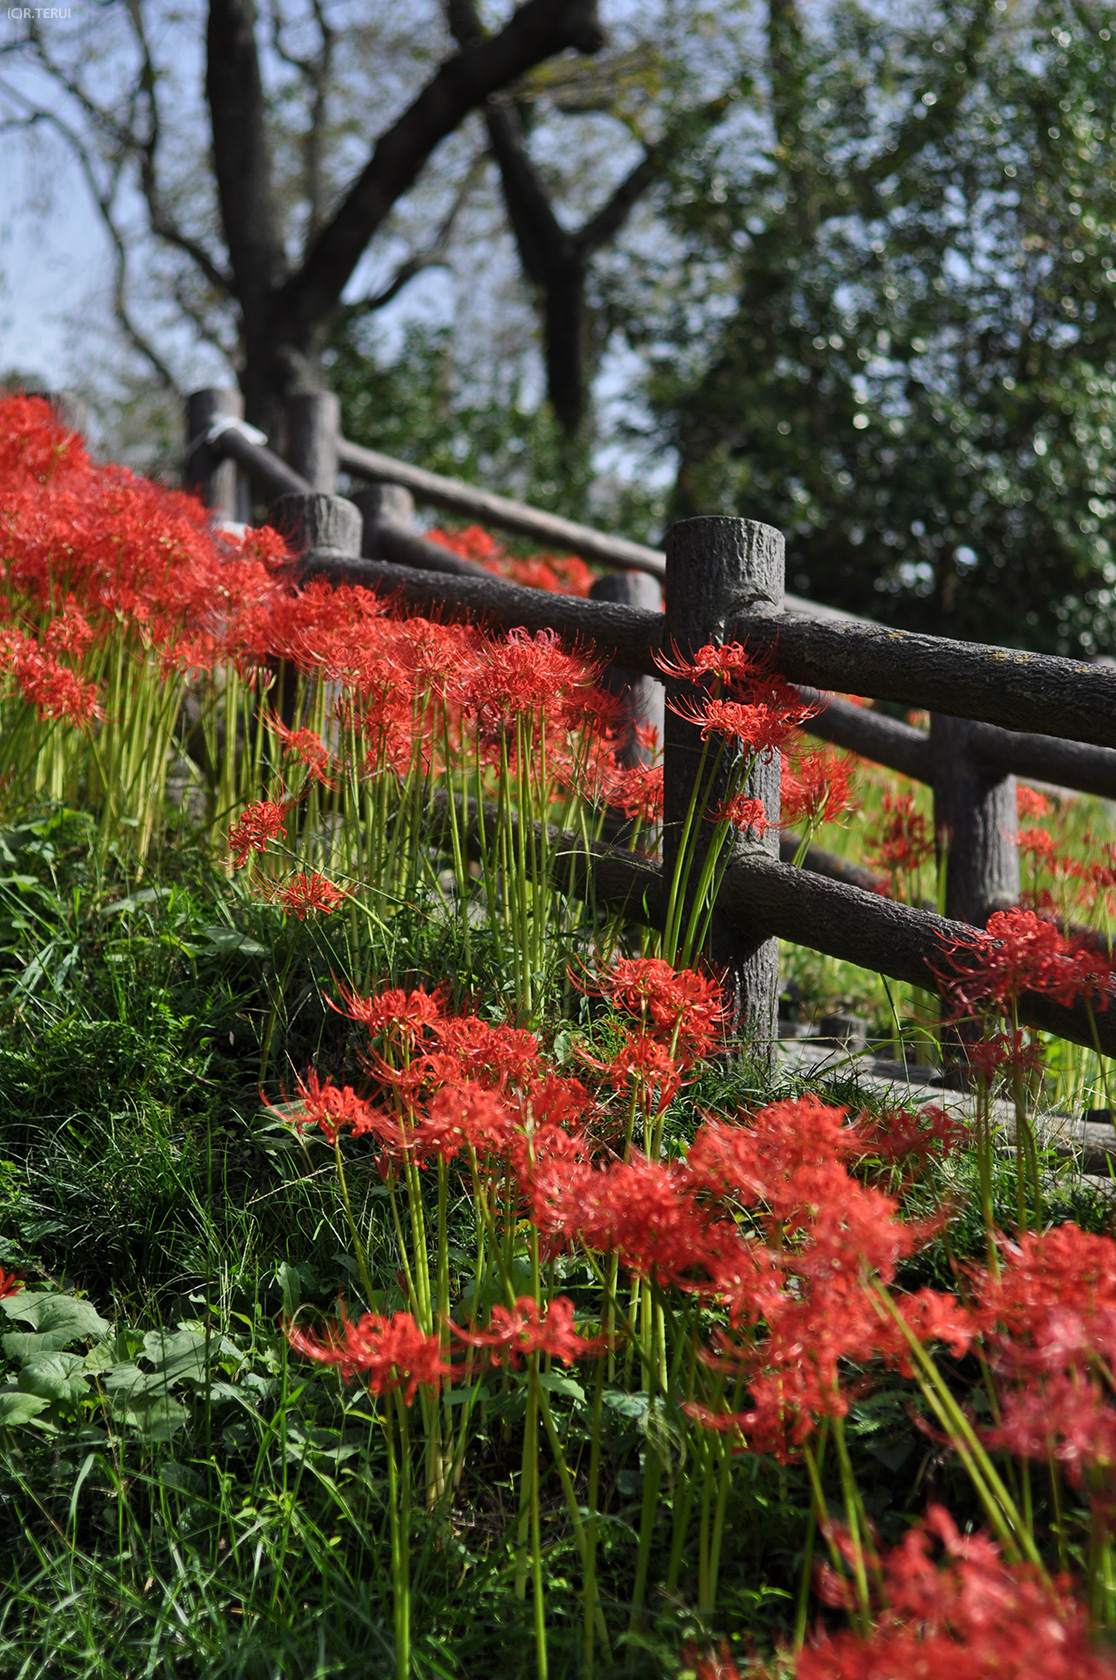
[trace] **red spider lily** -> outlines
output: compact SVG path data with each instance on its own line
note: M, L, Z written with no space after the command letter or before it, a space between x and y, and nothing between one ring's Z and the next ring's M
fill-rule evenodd
M479 1154L500 1154L508 1147L514 1124L514 1113L510 1106L488 1087L475 1081L461 1080L443 1085L430 1099L416 1129L416 1147L421 1154L434 1154L446 1161L453 1159L464 1148Z
M929 1106L918 1111L896 1108L887 1108L874 1115L863 1114L856 1122L857 1152L889 1162L942 1158L957 1151L969 1136L969 1128L962 1122L952 1120L939 1106Z
M670 964L658 958L620 959L585 988L605 997L614 1007L637 1017L646 1028L668 1044L672 1054L684 1067L707 1056L716 1043L727 1019L721 983L692 969L677 970Z
M354 1323L346 1318L329 1328L323 1337L315 1337L294 1324L287 1325L286 1338L295 1351L312 1360L338 1367L347 1382L363 1375L372 1393L378 1396L405 1385L405 1402L410 1405L419 1386L438 1388L444 1378L452 1375L452 1367L443 1357L440 1336L425 1336L410 1313L396 1312L390 1319L375 1313L365 1313Z
M0 474L6 479L24 479L45 484L63 468L75 474L88 470L90 462L79 434L67 431L57 419L48 401L41 397L16 394L0 398Z
M1020 830L1016 836L1015 843L1022 854L1030 859L1033 868L1041 862L1052 868L1057 858L1058 843L1053 836L1043 829L1033 827Z
M735 740L768 759L780 748L792 730L818 713L819 706L804 701L801 692L775 675L769 657L753 658L742 645L735 643L722 646L705 645L692 658L656 656L656 663L668 678L697 684L715 691L709 695L668 702L677 715L699 728L704 740L712 734Z
M901 1329L881 1313L867 1284L873 1277L890 1283L899 1261L925 1240L928 1229L900 1222L896 1200L850 1178L843 1161L862 1147L856 1129L843 1124L844 1111L807 1097L799 1101L768 1105L746 1125L709 1121L698 1131L687 1160L695 1185L719 1199L753 1209L766 1234L766 1246L739 1240L734 1250L719 1224L708 1227L705 1246L720 1248L708 1265L711 1295L729 1309L731 1330L716 1332L704 1360L748 1384L751 1409L714 1420L716 1427L741 1431L755 1448L784 1458L807 1438L819 1417L844 1414L849 1397L839 1382L843 1361L863 1362L878 1356L906 1370L909 1350ZM925 1292L901 1299L901 1311L928 1336L967 1346L973 1327L954 1297ZM764 1335L739 1333L742 1326L756 1325L762 1316Z
M94 682L84 682L69 668L60 664L52 653L41 651L32 638L25 638L12 658L9 666L24 698L35 707L40 717L65 721L80 727L103 715L97 702L97 690Z
M1102 1338L1095 1350L1108 1358L1107 1336L1111 1334L1116 1310L1116 1240L1088 1233L1068 1222L1043 1234L1025 1233L1015 1242L1002 1244L1004 1263L998 1276L979 1271L981 1313L989 1330L999 1328L1040 1351L1052 1341L1051 1321L1064 1325L1065 1314L1074 1313L1081 1326L1081 1335L1086 1338L1090 1325L1099 1328ZM1053 1338L1055 1359L1065 1359L1066 1348L1063 1334Z
M8 1272L0 1267L0 1300L21 1293L24 1287L23 1274Z
M495 574L520 584L549 591L587 596L592 582L592 572L579 557L544 554L527 559L514 557L487 531L474 525L452 533L436 528L426 531L426 538L461 556L478 562Z
M310 728L289 729L276 714L271 714L266 720L268 728L278 735L283 744L285 753L295 755L304 766L308 779L317 781L327 788L332 786L327 774L332 762L332 756L316 732Z
M1027 909L993 912L985 930L947 944L951 968L939 977L958 1010L970 1013L987 1009L1004 1009L1015 1003L1024 991L1038 992L1068 1006L1085 996L1102 1008L1106 1005L1111 976L1109 966L1098 954L1073 945L1051 924Z
M934 841L927 818L916 810L914 794L883 794L883 819L869 839L868 859L871 864L890 873L896 892L900 874L912 876L934 852Z
M318 872L293 874L286 882L276 884L268 896L282 907L286 913L295 915L301 922L311 911L329 914L349 895Z
M616 1252L622 1264L636 1275L655 1278L662 1285L692 1276L703 1267L709 1254L708 1230L712 1218L698 1207L691 1178L679 1164L663 1165L635 1152L627 1162L613 1162L604 1169L585 1168L569 1174L565 1183L550 1183L552 1200L544 1218L548 1231L601 1252Z
M446 1016L438 1021L435 1030L440 1047L458 1058L471 1077L495 1082L500 1086L524 1089L541 1070L538 1040L530 1031L503 1023L486 1022L475 1016L454 1017Z
M618 1049L608 1058L595 1058L581 1045L577 1054L584 1064L604 1074L614 1090L623 1091L636 1087L641 1109L662 1112L682 1087L682 1064L651 1031L634 1031L625 1034Z
M708 813L714 820L727 822L743 832L751 831L757 838L763 835L771 825L762 800L748 797L742 790Z
M482 729L501 734L518 715L534 715L544 710L552 723L576 726L589 693L596 686L599 673L597 666L583 658L563 651L556 633L545 629L532 636L524 628L510 631L504 639L487 642L483 661L471 675L468 699L477 712Z
M965 1044L965 1053L971 1069L990 1084L1006 1069L1017 1070L1026 1075L1038 1074L1044 1064L1044 1050L1040 1040L1023 1029L999 1033L987 1033L978 1041Z
M70 618L46 643L46 652L79 652L86 628L94 638L122 625L139 626L147 642L163 647L164 663L173 663L172 646L181 639L194 659L205 646L207 661L241 643L241 622L259 612L265 601L289 590L274 568L287 552L274 533L254 533L243 543L212 533L207 512L197 500L133 476L125 468L91 463L80 441L57 424L48 407L34 398L0 399L0 456L5 462L5 545L0 574L8 599L27 599L38 611Z
M574 1304L568 1297L560 1296L551 1300L544 1316L536 1299L525 1296L516 1298L514 1309L499 1304L493 1308L489 1329L485 1331L466 1330L450 1325L452 1333L470 1346L490 1349L490 1361L493 1366L506 1365L519 1370L525 1355L538 1354L557 1359L568 1365L582 1358L598 1356L607 1349L607 1340L601 1337L585 1338L574 1327Z
M424 1031L442 1020L440 993L429 994L422 985L411 991L400 989L388 989L376 996L365 997L341 989L342 1005L338 1011L366 1027L372 1036L412 1044L423 1035Z
M1051 1583L1031 1565L1006 1565L995 1543L983 1534L961 1536L949 1514L941 1506L931 1506L923 1522L916 1524L900 1544L880 1558L884 1600L871 1635L823 1634L797 1656L797 1680L933 1680L1046 1680L1112 1680L1113 1666L1092 1644L1086 1617L1063 1582ZM935 1543L942 1548L943 1562L939 1567L931 1553Z
M740 1673L731 1658L727 1641L722 1641L718 1651L700 1654L692 1643L683 1648L682 1657L685 1675L692 1672L693 1680L741 1680Z
M785 826L803 822L813 829L827 823L838 822L858 807L850 788L853 766L848 757L823 750L802 754L796 760L784 755L781 765L781 816Z
M80 658L93 640L93 632L86 618L78 609L72 597L68 597L60 614L52 619L47 626L43 639L43 646L54 655L64 653Z
M765 655L757 656L750 654L745 646L739 643L706 644L688 659L675 650L673 659L661 652L654 654L655 664L668 677L676 680L706 683L717 680L733 683L742 683L768 677L772 670L771 660Z
M710 699L667 703L675 714L699 728L704 741L714 734L735 741L768 759L780 748L792 731L814 713L787 684L777 690L772 684L770 698L749 703L736 700Z
M1069 1481L1080 1488L1088 1471L1100 1469L1108 1479L1116 1468L1116 1415L1111 1394L1097 1378L1081 1373L1053 1372L1023 1387L1000 1392L1000 1421L996 1427L981 1432L988 1446L1005 1449L1017 1457L1060 1462L1065 1468ZM1109 1491L1106 1502L1110 1504L1116 1495Z
M1040 1235L1027 1233L1016 1243L1002 1243L1004 1262L999 1274L975 1273L979 1294L977 1310L995 1371L1016 1386L1001 1390L1001 1419L988 1441L1026 1457L1051 1457L1065 1464L1070 1480L1080 1485L1086 1471L1100 1468L1108 1479L1116 1462L1116 1409L1112 1378L1116 1349L1116 1242L1067 1224Z
M234 865L239 868L245 864L251 851L263 852L274 838L286 833L285 820L291 805L263 799L248 807L240 821L229 829L228 837Z
M1052 808L1049 799L1037 790L1018 782L1016 792L1017 811L1019 816L1041 817L1049 814Z
M328 1078L322 1081L312 1069L304 1082L299 1078L296 1088L296 1098L301 1110L294 1116L282 1110L282 1118L291 1119L299 1132L313 1126L319 1128L332 1144L343 1130L350 1131L355 1138L370 1133L383 1140L397 1145L403 1141L398 1122L360 1097L350 1085L337 1087Z
M663 807L663 766L639 765L623 767L612 764L601 780L600 799L629 817L647 825L658 823L661 819Z
M846 1111L809 1094L797 1100L767 1105L745 1124L709 1121L698 1130L687 1159L690 1172L716 1194L732 1194L750 1204L764 1199L780 1201L783 1187L795 1173L827 1161L835 1165L858 1148L856 1132L844 1124Z

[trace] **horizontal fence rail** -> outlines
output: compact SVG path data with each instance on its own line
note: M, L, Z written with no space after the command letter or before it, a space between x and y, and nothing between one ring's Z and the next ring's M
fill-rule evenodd
M424 503L579 556L589 562L647 572L661 580L665 573L665 559L662 553L630 540L601 533L592 528L531 507L516 500L487 492L347 441L338 439L338 463L349 473L375 481L399 484Z
M190 427L196 458L214 474L206 502L229 517L228 463L235 460L276 502L273 519L291 536L298 576L367 587L388 598L392 611L553 633L631 683L662 678L658 658L716 642L742 641L823 708L805 730L934 788L935 828L949 848L945 916L879 896L872 872L811 844L799 869L790 865L798 840L778 833L778 766L756 766L748 789L765 802L772 826L761 845L739 843L728 865L710 923L710 954L727 972L730 992L770 1051L775 1032L778 938L791 941L927 989L939 990L951 947L970 939L992 909L1018 901L1015 775L1116 798L1116 671L1078 661L896 630L784 595L782 537L770 527L735 518L694 519L670 529L666 556L351 444L341 438L336 398L310 393L290 405L286 464L238 421L234 394L207 392ZM621 603L653 599L616 580L613 599L587 599L515 585L422 536L411 524L412 497L608 565L666 580L664 612ZM652 925L662 921L664 872L671 871L674 816L690 798L696 731L667 707L664 761L664 863L565 835L559 837L564 880L576 891ZM1066 1008L1027 993L1020 1019L1090 1047L1116 1054L1116 1008ZM930 733L837 697L858 693L931 713ZM335 496L337 468L373 481L350 502ZM669 677L666 689L677 701L686 691Z
M1116 750L1044 734L1026 733L975 722L970 731L970 749L990 770L1116 800ZM927 784L933 784L931 737L918 728L805 686L802 694L825 709L803 726L805 732Z
M758 653L771 654L783 676L808 686L811 673L821 687L860 692L951 715L995 723L1012 730L1033 730L1037 722L1058 723L1056 738L1116 747L1116 670L1059 658L896 631L882 632L863 623L817 624L794 614L743 612L730 621L729 632ZM666 654L670 639L662 615L529 589L491 576L436 583L408 576L406 568L318 549L302 556L301 570L391 593L403 609L422 614L441 606L455 616L483 615L493 627L554 628L559 634L633 671L657 675L656 655ZM920 731L869 713L877 744L927 742ZM917 779L928 780L927 762L918 759ZM819 640L818 631L841 639L835 643ZM889 764L880 750L867 755ZM857 668L857 649L865 655L865 664ZM862 709L845 706L841 715Z
M773 859L756 846L740 846L727 871L719 903L745 935L782 938L934 992L948 971L950 949L972 942L972 926L882 897L851 882L834 880ZM662 868L651 859L599 843L587 843L580 834L550 826L548 836L554 883L651 927L662 926L664 900ZM1108 1055L1116 1055L1116 1007L1090 1012L1082 1006L1064 1007L1039 994L1024 992L1018 1008L1021 1021ZM462 802L459 796L454 800L464 832L474 838L483 820L493 839L497 819L494 806L478 814L475 801ZM444 796L435 804L434 818L447 818L448 802Z

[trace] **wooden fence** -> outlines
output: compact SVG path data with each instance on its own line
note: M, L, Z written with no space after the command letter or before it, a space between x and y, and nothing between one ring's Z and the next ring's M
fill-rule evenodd
M826 698L825 710L808 724L809 732L926 783L934 790L935 825L949 830L946 916L887 900L855 883L857 871L813 848L804 870L780 860L777 820L765 838L736 846L711 925L710 956L729 973L729 992L760 1046L776 1042L779 937L935 991L950 947L1019 895L1015 779L1017 775L1116 798L1116 669L1043 655L904 632L811 604L783 592L783 536L759 522L717 516L686 520L670 529L663 554L363 449L340 437L337 400L324 392L296 397L288 407L286 461L240 421L238 393L206 389L189 399L187 481L223 520L247 518L244 474L272 502L267 516L292 539L302 573L390 593L397 611L479 621L493 628L551 629L635 678L660 678L655 656L735 639L772 656L783 676ZM699 731L670 708L686 696L685 684L665 683L663 865L565 835L563 853L581 856L584 890L640 919L657 921L694 779ZM620 570L593 599L558 595L506 582L415 533L411 497ZM1079 1043L1116 1054L1116 1008L1093 1011L1025 993L1020 1019ZM830 690L902 703L931 713L929 733L829 696ZM778 761L755 768L750 790L778 818ZM339 469L373 482L350 500L336 496ZM646 604L653 579L665 584L662 611Z

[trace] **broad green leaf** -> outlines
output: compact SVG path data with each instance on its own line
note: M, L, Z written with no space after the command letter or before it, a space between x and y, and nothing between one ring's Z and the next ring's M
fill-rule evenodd
M540 1387L550 1392L581 1402L585 1400L584 1390L573 1378L553 1371L540 1373L538 1381Z
M640 1419L646 1414L649 1404L649 1396L641 1393L629 1393L616 1389L605 1389L602 1398L602 1403L625 1418Z
M209 926L201 930L208 941L208 951L223 955L239 954L245 956L263 957L269 955L268 948L248 935L226 926Z
M154 1441L165 1441L188 1422L188 1411L168 1394L135 1397L127 1394L117 1395L111 1409L117 1421L129 1426L146 1439Z
M5 1299L2 1304L9 1315L32 1325L39 1332L66 1332L69 1339L80 1337L97 1337L107 1334L111 1327L108 1321L102 1318L90 1302L67 1295L49 1292L24 1291Z
M115 1365L103 1378L105 1389L110 1393L138 1402L145 1397L168 1393L169 1382L162 1371L145 1371L131 1361Z
M117 913L126 913L172 895L173 889L168 887L149 887L102 907L99 915L107 916Z
M144 1336L143 1356L158 1367L163 1381L168 1385L183 1379L204 1381L206 1369L206 1343L204 1335L194 1331L181 1329L175 1332L153 1331ZM217 1338L213 1338L212 1353L217 1353Z
M18 1378L20 1390L48 1401L66 1404L76 1403L89 1391L90 1383L85 1371L82 1356L63 1352L34 1355L24 1363Z
M14 1427L26 1424L48 1408L50 1402L45 1398L29 1393L8 1390L0 1393L0 1427Z
M21 1360L62 1350L73 1338L67 1330L40 1332L11 1332L0 1337L4 1352L8 1358Z

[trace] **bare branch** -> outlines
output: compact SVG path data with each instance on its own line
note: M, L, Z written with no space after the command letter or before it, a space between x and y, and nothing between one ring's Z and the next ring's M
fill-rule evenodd
M114 261L113 310L119 325L134 348L148 361L164 388L176 394L182 394L173 373L132 317L127 301L127 249L125 240L115 220L113 205L120 176L121 162L116 163L108 187L103 186L98 179L92 157L78 135L55 112L35 112L36 116L49 123L65 138L76 156L112 246Z
M397 268L390 281L376 293L342 307L339 313L340 319L352 319L381 309L394 300L409 282L421 272L436 267L448 266L448 255L454 227L460 213L470 194L484 172L487 160L485 153L475 156L455 195L449 211L427 246L407 257Z
M467 113L541 61L572 46L583 52L596 52L603 43L594 0L525 0L499 35L473 45L443 63L425 89L377 143L366 166L310 250L302 270L285 285L280 303L306 335L312 335L329 318L367 245L399 198L410 188L435 146L458 126Z
M231 278L201 243L185 233L166 210L158 185L157 158L161 137L161 120L158 101L158 73L148 41L139 0L128 0L128 13L142 61L141 76L137 79L136 92L146 103L148 117L146 137L132 130L131 146L138 158L141 189L147 206L151 229L155 235L190 257L213 288L227 297L231 291Z
M284 46L282 38L284 23L279 0L274 0L272 11L272 46L280 60L299 72L310 88L312 97L309 123L303 139L303 166L309 211L308 230L311 237L318 232L325 220L325 134L337 33L326 16L321 0L312 0L312 8L319 35L319 50L313 57L301 58Z

